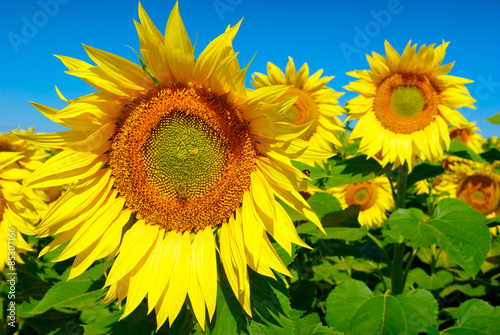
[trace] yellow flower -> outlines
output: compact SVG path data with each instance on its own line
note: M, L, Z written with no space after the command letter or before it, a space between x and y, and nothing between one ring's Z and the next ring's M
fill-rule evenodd
M472 162L463 160L463 162L457 161L447 169L452 172L440 175L437 179L438 181L435 187L436 192L452 198L459 198L468 203L477 211L489 218L500 215L500 178L494 171L491 165ZM493 236L497 234L497 227L494 227L489 229Z
M44 191L30 189L22 192L21 182L30 176L34 169L42 165L43 161L48 155L45 150L37 147L17 138L12 132L8 134L0 134L0 256L2 260L0 264L0 273L14 255L16 263L24 263L18 254L33 250L29 244L24 240L22 234L32 235L36 234L35 227L48 207L48 203L52 200ZM26 130L20 133L27 134ZM29 133L34 133L32 128Z
M486 141L478 132L479 128L475 126L477 122L473 122L463 127L450 127L449 131L450 133L450 139L460 141L466 145L472 150L477 153L483 153L483 146Z
M268 61L267 68L268 76L261 73L256 73L252 75L253 80L252 85L256 88L269 87L279 85L287 85L289 88L277 101L290 97L295 97L296 101L291 108L287 110L278 117L278 121L288 122L298 126L307 125L307 129L297 138L308 142L308 151L315 152L326 151L333 155L332 145L341 146L337 132L344 131L343 123L337 118L345 111L338 104L338 99L343 93L336 92L332 89L325 86L333 77L326 77L320 78L323 70L318 71L309 77L309 69L306 62L297 72L293 60L290 56L286 69L286 75L275 65ZM304 156L300 161L313 163L309 157Z
M69 69L69 73L82 79L100 91L68 101L69 105L61 110L35 104L36 108L56 122L73 130L38 136L20 136L39 144L64 149L40 168L29 184L51 186L63 183L75 183L50 210L38 227L40 237L58 235L43 251L42 255L68 242L56 262L75 257L69 278L74 278L83 272L97 259L117 256L104 285L110 287L105 300L128 298L122 318L132 312L147 295L149 311L155 309L158 328L167 320L172 324L188 296L195 316L204 330L206 314L212 319L216 306L217 278L217 251L231 287L246 313L251 314L248 266L260 274L274 278L273 270L290 276L269 240L268 234L290 254L292 243L307 247L300 239L290 218L274 197L277 197L321 227L320 221L298 192L312 190L300 171L292 167L289 159L274 150L269 142L290 143L305 127L271 121L294 103L293 98L270 104L287 91L287 87L264 88L248 93L245 87L245 69L240 69L232 43L240 24L228 29L208 45L196 59L176 3L169 17L164 37L139 4L140 23L136 23L145 69L121 57L87 46L86 51L96 66L68 57L58 56Z
M394 201L391 188L389 181L386 177L378 177L368 181L340 186L331 188L327 191L336 197L339 201L343 210L352 205L359 205L361 206L358 218L359 223L363 226L367 226L370 228L380 227L387 218L386 212L391 211L394 207Z
M450 141L447 123L457 127L465 127L470 123L455 109L466 106L472 108L474 100L463 84L473 82L463 78L447 75L454 64L441 65L448 43L444 43L434 49L434 45L417 47L409 42L401 56L385 41L386 58L376 53L367 57L372 70L354 71L347 74L360 79L351 83L344 88L361 94L349 102L349 119L359 119L350 137L361 138L360 151L370 157L381 156L383 164L394 163L395 167L407 162L411 171L417 156L422 160L438 161L443 155L442 141L448 149Z

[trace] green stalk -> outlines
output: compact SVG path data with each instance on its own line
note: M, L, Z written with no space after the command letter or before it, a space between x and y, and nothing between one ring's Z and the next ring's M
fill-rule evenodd
M392 275L391 279L392 283L391 295L397 295L402 293L404 289L406 278L404 269L403 264L406 245L405 240L401 243L395 243L394 248L394 252L392 266ZM404 165L398 167L398 175L396 205L396 209L404 209L405 205L407 188L408 172L408 166L406 162Z

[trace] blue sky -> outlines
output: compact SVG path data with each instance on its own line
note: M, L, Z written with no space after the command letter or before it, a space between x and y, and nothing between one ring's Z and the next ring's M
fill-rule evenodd
M477 121L484 137L500 136L500 128L483 120L500 111L500 69L499 63L500 45L499 2L458 0L454 1L407 0L359 1L315 1L231 0L182 0L179 4L182 18L193 43L198 37L197 48L198 53L213 39L224 31L227 25L234 25L243 17L242 25L234 41L234 49L239 52L240 64L246 64L256 54L248 73L265 72L268 60L284 69L290 55L298 67L307 61L312 72L324 68L324 75L335 76L328 86L345 93L340 101L342 105L357 94L342 89L353 79L344 73L369 68L365 55L374 51L384 55L384 43L386 39L401 53L409 39L418 44L441 44L442 40L451 41L443 63L456 62L450 74L475 80L467 86L476 101L476 110L465 108L460 111L470 121ZM0 17L0 132L7 132L20 126L25 129L34 126L37 132L49 132L66 130L46 118L31 105L29 100L60 109L66 105L58 98L54 86L58 87L68 99L94 92L91 87L79 79L64 73L66 68L53 54L64 55L90 61L81 44L89 45L137 61L135 54L126 45L139 51L139 42L132 19L138 20L138 2L126 0L41 0L5 1ZM145 0L141 3L162 33L170 12L175 2L171 0Z

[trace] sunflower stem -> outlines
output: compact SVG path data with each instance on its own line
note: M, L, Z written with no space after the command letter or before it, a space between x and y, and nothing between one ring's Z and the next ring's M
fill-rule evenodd
M396 202L396 209L404 209L406 204L406 193L407 189L408 171L408 165L405 161L404 165L399 166L398 169L397 193Z
M405 286L406 276L403 265L406 246L406 240L401 243L395 243L394 247L392 267L392 278L391 276L392 285L391 294L394 295L402 294ZM398 171L397 191L396 204L396 209L404 209L406 205L406 198L408 174L408 165L405 161L404 165L399 166Z

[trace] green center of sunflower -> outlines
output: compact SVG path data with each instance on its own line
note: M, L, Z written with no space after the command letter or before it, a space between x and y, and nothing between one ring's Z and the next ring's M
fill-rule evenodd
M220 179L228 159L228 149L222 138L201 117L191 114L185 114L181 112L172 112L162 118L152 131L144 147L144 157L152 183L164 192L176 195L183 201L203 195L205 191Z
M476 190L472 192L471 196L475 202L484 202L486 200L486 196L484 192L481 190Z
M360 205L362 211L363 211L371 207L375 202L377 198L377 190L376 185L370 182L361 182L347 185L346 188L345 200L348 205Z
M417 87L413 86L399 86L393 91L390 102L390 107L394 113L402 118L412 118L421 113L427 103L426 99L422 90Z
M355 200L359 203L362 203L368 199L369 193L367 189L367 188L362 187L364 188L357 189L354 196L355 196Z
M242 117L242 113L223 96L216 95L202 86L174 83L150 91L134 100L126 109L111 147L109 164L114 178L114 185L125 199L127 207L136 213L136 217L164 229L180 232L201 230L208 226L213 227L228 219L240 205L244 194L250 187L252 172L256 169L255 160L257 152L246 121Z
M439 102L439 93L426 75L419 75L395 73L378 84L375 95L373 109L376 117L384 128L396 134L410 134L424 129L435 120L435 116L439 114L438 106Z

